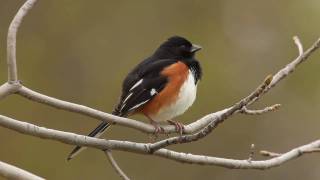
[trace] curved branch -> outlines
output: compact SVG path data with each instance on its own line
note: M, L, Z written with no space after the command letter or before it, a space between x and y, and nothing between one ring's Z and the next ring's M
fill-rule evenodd
M8 75L8 82L10 83L19 81L18 80L17 70L16 59L16 38L18 29L24 17L33 6L36 2L38 0L27 0L18 11L11 23L9 27L7 38L7 55Z
M248 115L260 115L265 113L272 112L279 109L281 106L281 104L273 104L275 105L264 107L266 108L254 110L250 109L247 109L245 105L241 110L241 113Z
M4 84L0 86L0 100L1 100L7 96L16 92L17 92L17 91L21 86L20 84L16 83L8 84L10 83L4 83Z
M142 154L150 154L149 144L125 141L107 140L90 137L67 132L60 131L37 126L30 123L23 122L4 116L0 115L0 126L2 126L18 132L36 137L53 140L68 144L90 147L103 150L107 149L125 151ZM244 169L258 169L262 170L278 166L286 162L299 157L304 154L309 152L314 149L320 148L320 140L317 140L306 145L301 146L291 150L276 157L266 160L254 161L229 159L200 155L196 155L188 153L178 152L166 149L160 149L153 153L153 155L183 163L206 165L213 165L227 168Z
M302 49L302 46L300 41L298 37L296 35L294 38L294 41L297 46L299 52L299 56L294 60L281 69L275 74L273 79L269 86L264 92L264 94L270 90L273 87L277 85L279 81L280 81L294 71L297 66L306 60L307 60L310 55L319 48L320 44L320 39L318 39L314 42L310 48L305 51L306 52L301 53Z
M114 159L112 154L110 150L105 150L104 152L108 158L109 161L114 168L115 170L122 179L126 180L130 180L130 179L122 170Z
M5 163L0 161L0 176L1 176L7 179L22 180L44 180L43 178L35 175L29 172L12 165Z

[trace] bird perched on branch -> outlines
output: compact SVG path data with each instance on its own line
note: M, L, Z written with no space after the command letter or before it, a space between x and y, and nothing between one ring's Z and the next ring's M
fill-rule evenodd
M159 122L167 121L171 124L175 125L178 132L182 133L184 127L181 123L171 120L175 117L184 113L193 103L196 97L197 85L202 75L202 71L199 63L195 58L195 53L201 49L201 47L193 44L185 38L176 36L170 38L160 45L153 55L149 57L136 66L125 78L122 85L122 94L119 102L112 113L117 116L126 117L130 115L139 113L145 115L150 121L155 128L155 134L159 133L164 130L159 126ZM101 136L111 124L107 122L103 122L87 136L96 137ZM73 150L68 157L69 160L79 153L85 147L77 146Z

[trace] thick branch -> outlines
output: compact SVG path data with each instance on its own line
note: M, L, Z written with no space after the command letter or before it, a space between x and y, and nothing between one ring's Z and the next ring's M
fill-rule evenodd
M12 21L9 27L7 39L7 54L8 74L8 81L9 83L18 81L17 69L16 60L16 38L18 29L24 17L33 6L36 2L38 0L27 0L19 10Z
M154 126L136 120L115 116L111 114L100 111L86 106L73 103L48 96L42 94L32 90L24 86L22 86L16 93L30 100L50 106L56 108L84 115L100 120L102 120L110 122L115 123L122 126L133 128L145 133L154 133L155 131ZM184 133L189 134L197 131L201 129L207 125L212 119L212 117L221 116L227 109L214 113L210 114L186 126L185 127ZM176 133L175 127L171 125L167 125L162 127L164 128L164 133L168 134L171 133Z
M14 166L0 161L0 176L1 176L7 179L18 180L44 180L44 179L29 172Z
M7 96L11 94L16 92L20 87L19 83L14 83L8 84L10 83L4 83L4 84L0 86L0 100L1 100Z
M99 139L67 132L60 131L37 126L32 124L15 120L4 116L0 116L0 126L2 126L21 133L33 136L62 142L68 144L91 147L98 149L104 150L109 149L114 150L127 151L135 153L146 154L150 154L150 150L148 144L123 141L109 140ZM237 160L231 159L222 158L200 155L194 155L194 154L178 152L166 149L160 149L152 154L154 155L172 160L185 163L204 165L214 165L228 168L245 169L266 169L278 166L286 162L297 158L311 150L314 149L320 148L320 140L317 140L306 145L301 146L284 153L277 157L271 159L260 161Z

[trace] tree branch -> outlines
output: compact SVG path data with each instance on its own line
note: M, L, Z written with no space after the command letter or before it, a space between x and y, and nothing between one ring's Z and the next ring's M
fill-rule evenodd
M30 123L23 122L4 116L0 115L0 126L2 126L21 133L45 139L49 139L68 144L91 147L94 148L104 150L108 149L113 150L125 151L142 154L150 154L149 144L126 141L107 140L90 137L67 132L60 131L37 126ZM196 155L188 153L178 152L166 149L160 149L154 152L153 155L172 160L183 163L206 165L212 165L236 169L258 169L263 170L278 166L286 162L297 158L311 150L320 148L320 140L317 140L310 143L293 149L276 157L267 160L257 161L239 160L231 159L200 155Z
M1 85L0 88L0 100L1 100L7 96L12 94L16 92L18 89L19 87L20 89L20 84L15 83L9 84L10 83L5 83Z
M17 167L0 161L0 176L1 176L7 179L18 180L44 180L43 178L35 175L31 173Z
M18 29L25 15L26 15L36 2L38 0L27 0L18 11L11 23L9 27L7 38L7 55L8 75L8 81L9 83L13 83L18 81L17 67L16 60L16 38Z
M272 112L279 109L281 105L282 104L274 104L274 105L263 108L265 109L261 109L255 110L247 109L247 107L245 106L241 109L241 113L248 115L260 115L268 112Z
M125 180L130 180L130 179L122 170L114 159L111 151L107 149L107 150L104 151L104 152L108 158L108 159L110 163L121 178Z

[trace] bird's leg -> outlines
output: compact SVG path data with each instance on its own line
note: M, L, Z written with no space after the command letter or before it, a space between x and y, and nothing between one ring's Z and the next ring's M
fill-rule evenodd
M154 135L155 135L155 139L154 139L155 141L158 137L158 134L163 133L164 133L164 129L160 126L158 122L153 120L153 119L148 116L147 116L150 121L150 123L154 126L155 130Z
M155 127L155 131L154 134L157 134L155 135L162 133L164 133L164 129L159 125L159 123L153 120L150 120L152 125Z
M175 126L176 129L178 133L182 136L184 129L184 124L181 123L176 121L171 120L167 120L168 123Z

